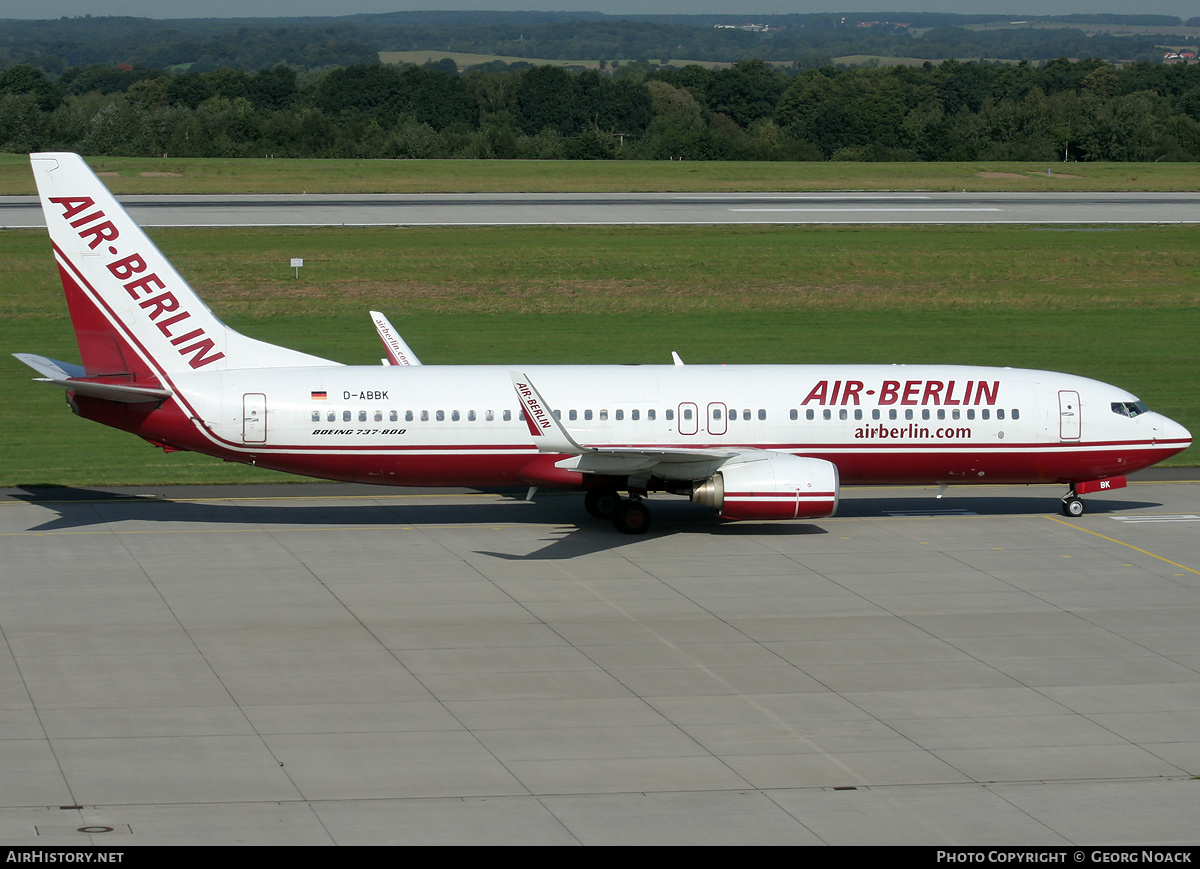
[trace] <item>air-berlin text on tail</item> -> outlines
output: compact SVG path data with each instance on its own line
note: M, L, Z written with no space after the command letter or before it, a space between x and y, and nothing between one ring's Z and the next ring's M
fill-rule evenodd
M116 258L106 264L107 269L123 286L126 291L146 311L150 320L195 370L225 357L223 353L215 351L215 342L207 336L203 328L188 329L191 313L181 308L178 299L154 272L145 273L148 265L142 255L135 253L118 257L118 248L113 244L120 236L119 230L103 211L96 209L92 197L53 197L49 200L63 209L62 217L93 250L108 241L107 252Z
M996 405L1000 381L917 380L900 381L884 380L878 388L864 389L865 383L854 380L820 380L813 386L800 405L860 405L865 397L875 397L875 405L942 405L947 406Z

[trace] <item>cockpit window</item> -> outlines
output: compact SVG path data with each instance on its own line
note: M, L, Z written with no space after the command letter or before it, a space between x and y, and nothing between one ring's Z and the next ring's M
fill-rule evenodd
M1130 417L1135 417L1150 411L1145 403L1139 400L1132 402L1115 402L1111 403L1111 409L1114 413Z

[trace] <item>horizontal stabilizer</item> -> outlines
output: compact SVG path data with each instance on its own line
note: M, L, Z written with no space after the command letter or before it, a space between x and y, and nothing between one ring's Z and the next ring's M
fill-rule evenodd
M31 354L12 354L18 359L45 376L34 380L63 388L77 394L123 403L160 402L170 397L173 392L162 388L139 386L124 383L88 378L82 366L76 365Z
M33 354L18 353L12 355L17 359L42 374L44 378L55 381L75 377L86 377L86 371L82 366Z

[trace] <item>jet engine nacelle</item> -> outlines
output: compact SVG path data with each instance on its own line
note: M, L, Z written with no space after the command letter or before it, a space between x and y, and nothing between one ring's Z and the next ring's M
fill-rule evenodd
M694 502L717 508L724 519L812 519L830 517L836 512L839 495L839 477L837 467L828 461L777 452L764 451L736 457L723 465L720 470L694 490L691 498Z

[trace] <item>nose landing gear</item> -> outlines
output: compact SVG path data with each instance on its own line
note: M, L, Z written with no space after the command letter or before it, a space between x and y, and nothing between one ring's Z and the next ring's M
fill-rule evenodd
M1076 490L1076 484L1072 483L1067 494L1061 499L1061 509L1064 516L1075 518L1083 515L1085 511L1085 506L1083 501L1078 496Z
M1072 482L1068 492L1062 499L1062 513L1069 517L1078 517L1084 513L1084 504L1079 496L1085 494L1110 491L1126 487L1127 479L1123 476L1115 476L1097 479Z

